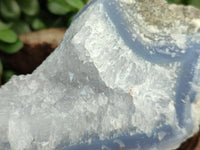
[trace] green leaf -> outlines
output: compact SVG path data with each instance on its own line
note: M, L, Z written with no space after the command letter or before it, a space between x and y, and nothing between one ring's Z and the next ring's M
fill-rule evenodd
M73 9L74 8L69 5L63 0L48 0L48 2L47 6L50 12L57 15L64 15L73 10Z
M83 0L84 4L87 4L89 0Z
M23 19L26 23L30 25L34 19L35 17L36 16L31 16L25 15L24 14Z
M0 75L2 75L3 72L3 66L0 58ZM0 77L2 77L0 76Z
M8 43L13 43L17 41L17 37L16 33L9 29L3 29L5 30L0 30L0 41L2 41Z
M167 0L169 4L170 3L181 4L182 4L182 1L180 0Z
M174 0L167 0L168 3L175 3Z
M43 21L38 18L36 18L32 21L31 26L34 30L39 30L47 28L46 27L46 26L43 22Z
M25 21L20 20L15 22L14 23L12 27L12 28L18 35L30 32L31 30L29 26Z
M39 4L38 0L17 0L18 3L22 11L27 15L33 16L37 14L39 11Z
M73 20L76 14L72 14L69 18L67 23L68 25L69 26Z
M66 20L65 16L57 16L57 17L53 19L55 20L50 20L47 22L50 27L62 27L66 25Z
M6 20L17 20L20 16L20 8L16 1L14 0L0 0L0 13L2 17Z
M189 3L192 5L198 8L200 8L200 1L198 0L193 0Z
M2 78L3 78L3 82L5 83L9 81L12 76L16 74L14 71L10 70L4 70Z
M67 3L73 7L78 9L79 11L84 5L84 4L82 0L65 0Z
M18 40L14 43L12 44L5 43L0 41L0 50L6 53L7 53L11 54L16 52L20 50L23 46L23 44L21 40L20 39L16 39Z
M4 29L8 29L9 28L12 26L12 23L4 23L4 22L0 20L0 30Z

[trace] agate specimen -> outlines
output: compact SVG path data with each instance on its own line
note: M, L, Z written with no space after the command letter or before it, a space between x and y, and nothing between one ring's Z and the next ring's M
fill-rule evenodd
M198 131L200 122L200 101L198 97L200 78L200 18L200 11L192 7L168 5L165 0L94 0L79 13L66 33L61 43L53 53L30 75L13 77L10 82L3 86L0 90L0 150L7 150L123 150L170 150L177 147L186 139Z

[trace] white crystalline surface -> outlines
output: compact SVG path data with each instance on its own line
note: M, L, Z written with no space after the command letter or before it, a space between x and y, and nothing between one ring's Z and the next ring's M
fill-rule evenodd
M52 150L57 149L76 150L80 149L85 150L94 150L93 147L82 148L75 146L86 143L91 145L97 141L96 146L100 143L101 147L95 147L95 150L114 149L116 145L126 149L126 140L118 137L132 137L136 139L138 135L155 142L151 145L148 140L146 144L136 143L132 148L128 147L127 150L133 148L144 150L152 148L165 150L176 147L189 135L193 134L197 129L197 124L194 124L194 131L188 131L183 127L179 125L179 119L176 110L176 90L178 77L181 71L181 61L173 61L165 63L153 63L136 54L126 43L120 34L104 6L105 1L95 1L75 19L71 26L66 33L63 40L59 46L47 60L30 75L24 76L15 76L5 85L0 90L0 150ZM190 106L188 99L181 99L186 103ZM121 2L131 4L132 0L124 1ZM178 140L172 142L166 137L171 136L171 140ZM115 146L109 146L108 140ZM178 134L175 139L171 134ZM193 120L189 118L187 119L192 122Z

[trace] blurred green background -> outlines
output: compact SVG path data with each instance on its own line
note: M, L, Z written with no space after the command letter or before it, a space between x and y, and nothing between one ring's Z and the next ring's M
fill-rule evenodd
M54 27L68 27L76 14L89 0L0 0L0 52L11 54L15 53L20 50L23 46L23 42L19 39L18 35L38 30ZM9 68L8 64L5 63L1 55L0 56L0 75L1 73L3 83L7 82L9 79L15 72Z
M192 5L198 8L200 8L200 0L166 0L170 3L182 4L187 5Z
M18 51L23 47L23 42L17 36L21 34L52 27L68 27L76 14L89 0L0 0L0 52L12 54ZM2 81L6 83L9 79L15 72L10 69L6 65L3 59L0 54L0 73L2 76ZM196 7L200 8L200 0L166 0L170 3L182 4L187 5L192 5Z

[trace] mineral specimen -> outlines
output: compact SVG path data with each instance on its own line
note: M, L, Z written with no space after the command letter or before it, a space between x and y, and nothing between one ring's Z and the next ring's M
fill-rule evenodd
M0 150L111 150L170 150L177 147L186 139L198 131L198 126L200 122L200 101L198 97L200 78L200 36L198 32L200 28L200 11L192 7L169 5L163 0L94 0L79 13L66 33L61 43L51 56L46 59L31 75L13 77L10 82L3 86L0 90Z

